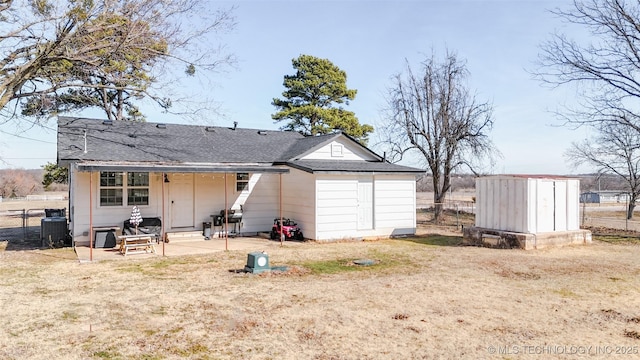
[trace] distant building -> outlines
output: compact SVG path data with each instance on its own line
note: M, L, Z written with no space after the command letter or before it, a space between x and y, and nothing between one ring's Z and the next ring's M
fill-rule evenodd
M580 203L624 203L629 201L629 193L619 190L601 190L599 191L595 191L585 192L580 195Z

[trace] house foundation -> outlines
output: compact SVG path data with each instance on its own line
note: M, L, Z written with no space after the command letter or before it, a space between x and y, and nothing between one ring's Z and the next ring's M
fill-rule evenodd
M480 227L468 227L464 228L463 239L463 244L467 245L480 246L494 248L517 248L529 250L568 245L589 244L592 242L592 235L590 231L581 229L577 230L547 232L534 234L530 233L522 233L491 229Z

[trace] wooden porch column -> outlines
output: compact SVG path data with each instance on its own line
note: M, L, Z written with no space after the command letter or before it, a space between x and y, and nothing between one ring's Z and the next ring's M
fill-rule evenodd
M228 251L228 205L227 184L227 174L225 171L224 176L224 195L225 201L224 214L225 220L224 218L225 224L224 228L225 230L225 250Z
M90 261L94 260L93 259L93 218L92 214L93 208L93 183L92 178L94 173L90 171L89 174L90 178L89 211L89 223L90 229L89 233L90 243Z
M161 225L161 235L160 239L162 242L162 255L164 258L165 254L165 179L166 173L162 173L161 181L162 185L162 210Z
M280 227L280 245L283 246L284 237L283 224L283 218L282 211L283 213L282 192L282 173L279 173L279 207Z

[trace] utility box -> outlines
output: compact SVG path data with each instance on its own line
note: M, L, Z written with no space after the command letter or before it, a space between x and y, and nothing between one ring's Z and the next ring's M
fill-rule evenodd
M271 270L269 264L269 259L267 254L262 252L253 252L248 254L247 263L244 269L245 272L256 273L260 273Z
M42 247L47 247L52 246L58 244L62 244L67 245L67 236L68 232L67 219L64 217L46 217L41 220L41 231L40 238L41 236Z

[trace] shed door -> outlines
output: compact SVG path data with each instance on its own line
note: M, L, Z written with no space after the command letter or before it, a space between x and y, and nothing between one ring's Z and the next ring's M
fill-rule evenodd
M537 232L549 232L554 231L555 225L555 210L554 187L554 181L541 180L538 184L537 215Z
M554 231L567 231L567 181L556 181L554 184Z
M373 184L372 179L358 179L358 230L372 229L373 225Z
M176 176L172 176L170 182L170 190L171 228L184 227L194 227L194 182L193 174L181 174Z

